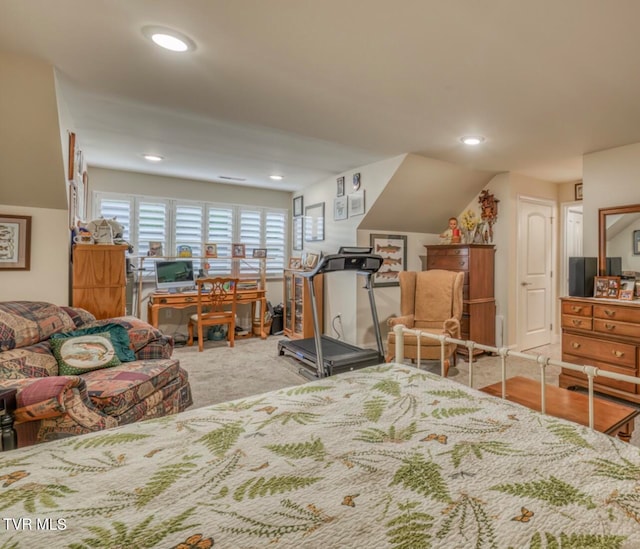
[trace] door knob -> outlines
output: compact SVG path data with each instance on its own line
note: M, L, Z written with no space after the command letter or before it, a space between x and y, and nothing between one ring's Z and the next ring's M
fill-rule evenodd
M526 282L521 282L521 286L527 286L532 285L532 283Z

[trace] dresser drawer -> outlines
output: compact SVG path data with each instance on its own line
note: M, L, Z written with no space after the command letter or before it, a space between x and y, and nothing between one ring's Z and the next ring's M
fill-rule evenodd
M430 253L427 257L427 270L438 269L458 271L467 271L469 263L468 256L439 255L433 256Z
M601 360L623 367L636 368L636 347L633 345L581 336L568 333L564 333L562 340L562 349L563 355L568 354L592 359Z
M613 335L627 336L639 338L640 336L640 325L626 322L613 321L595 318L593 320L593 331Z
M592 316L593 306L589 304L563 301L562 304L562 314L566 314L576 316L581 316L588 317Z
M635 368L627 368L615 366L607 363L595 360L586 361L584 357L576 356L563 353L562 360L573 364L582 365L587 363L600 369L631 376L635 376L637 372ZM638 385L632 383L601 377L594 378L594 383L634 394L638 392ZM586 381L588 379L586 375L572 370L562 369L562 373Z
M564 314L563 313L561 321L562 328L572 328L586 330L592 330L593 326L593 318L586 318L582 316L576 316Z
M625 322L636 323L640 325L640 308L632 307L627 307L605 304L602 305L598 304L593 307L593 314L594 318L598 318ZM636 335L640 335L640 334L633 334Z

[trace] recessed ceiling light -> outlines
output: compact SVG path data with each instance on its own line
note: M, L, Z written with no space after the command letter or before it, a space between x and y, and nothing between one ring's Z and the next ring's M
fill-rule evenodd
M195 50L195 43L190 39L184 35L176 31L170 29L158 27L149 26L142 29L144 35L151 40L157 45L165 49L176 52L183 52Z
M474 136L470 135L468 136L464 136L460 138L460 140L463 144L471 146L475 146L480 144L484 142L485 140L486 139L482 136Z
M163 161L164 157L158 155L150 154L145 154L141 155L148 161L153 162L158 162Z
M278 181L283 180L283 176L279 175L270 175L269 177L270 179Z

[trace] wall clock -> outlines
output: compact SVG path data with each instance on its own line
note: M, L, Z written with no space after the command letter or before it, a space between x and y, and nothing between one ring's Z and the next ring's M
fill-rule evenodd
M360 173L355 173L353 176L353 190L355 191L359 190L361 183L361 177Z

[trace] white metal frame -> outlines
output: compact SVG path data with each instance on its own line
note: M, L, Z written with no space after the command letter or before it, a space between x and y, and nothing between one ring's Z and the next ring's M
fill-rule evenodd
M469 341L461 340L442 335L437 335L419 330L409 329L400 324L393 328L396 338L394 362L401 364L404 359L404 334L414 334L417 339L417 353L416 362L420 365L420 358L421 338L425 338L439 341L441 348L441 376L445 376L445 343L453 343L467 348L469 352L469 387L473 387L473 371L474 365L473 350L477 349L499 355L501 360L502 399L506 399L506 377L507 357L515 357L530 361L538 364L540 369L541 399L541 413L546 414L545 368L550 365L573 370L588 376L589 428L594 429L594 378L601 377L628 382L640 385L640 378L600 369L590 365L577 365L552 359L542 355L534 355L512 350L506 347L498 348Z

